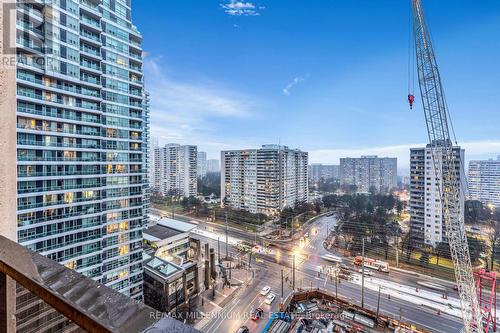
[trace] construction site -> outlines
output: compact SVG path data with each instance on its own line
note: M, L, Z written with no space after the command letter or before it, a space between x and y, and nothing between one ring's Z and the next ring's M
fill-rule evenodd
M357 332L371 332L424 333L429 332L404 322L360 307L339 299L334 294L318 289L294 293L287 298L283 304L284 312L272 315L262 333L283 333L288 332L292 333L309 332L313 333L332 332L344 333Z

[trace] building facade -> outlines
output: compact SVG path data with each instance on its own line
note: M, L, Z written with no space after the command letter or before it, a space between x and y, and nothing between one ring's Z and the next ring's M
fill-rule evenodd
M500 156L498 156L496 160L477 160L469 162L468 178L469 190L469 198L472 200L476 200L480 201L485 205L500 208Z
M309 181L312 183L316 183L322 179L324 180L329 179L339 179L339 175L340 165L330 165L316 164L312 164L308 166L309 170Z
M197 169L198 165L197 160L198 155L196 146L190 145L168 144L163 147L155 147L152 160L154 171L153 188L164 195L193 196L197 196Z
M198 178L202 178L206 176L207 172L207 157L206 152L198 152L197 157L197 176Z
M142 64L142 37L131 21L131 0L81 1L67 0L63 1L18 1L17 6L17 173L18 242L25 246L138 300L142 300L142 227L147 216L147 182L148 98L144 91Z
M277 215L284 207L292 207L308 200L308 174L307 170L308 160L308 153L296 149L292 150L285 146L271 145L265 145L258 149L238 150L221 152L221 201L234 209L244 210L254 213L262 213L268 215Z
M410 238L417 244L422 244L434 246L441 242L446 242L446 231L444 223L442 200L441 199L440 188L442 181L442 173L443 163L441 159L441 152L437 152L437 160L434 164L433 155L433 149L429 146L426 147L410 149ZM462 186L465 176L463 171L464 151L458 147L454 147L453 152L455 155L455 170ZM463 215L464 197L463 193L465 189L461 188L462 195L460 201L461 211ZM442 168L436 171L435 164L439 165Z
M185 304L186 300L193 302L199 290L199 282L197 261L200 254L200 242L190 237L190 232L195 229L196 225L167 218L161 218L156 224L144 229L144 299L145 303L162 312L169 312Z
M341 158L339 174L341 186L355 186L357 191L366 193L371 191L386 193L397 187L397 158L387 158L389 157L380 158L377 156L362 156L359 158Z
M220 165L219 160L215 159L208 159L207 162L207 173L216 173L220 172Z

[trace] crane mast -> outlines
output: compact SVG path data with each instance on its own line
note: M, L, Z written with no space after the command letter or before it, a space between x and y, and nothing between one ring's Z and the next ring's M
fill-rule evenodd
M482 323L481 312L476 292L476 288L465 230L460 184L460 166L457 162L450 134L450 127L447 106L436 60L427 24L423 12L421 0L412 0L413 30L419 86L421 95L436 178L441 198L442 214L445 226L445 234L449 243L461 305L462 316L464 324L463 332L480 332Z

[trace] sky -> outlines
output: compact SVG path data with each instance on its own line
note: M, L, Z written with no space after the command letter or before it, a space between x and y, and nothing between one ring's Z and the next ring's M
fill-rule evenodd
M408 69L410 20L408 0L250 0L246 1L226 0L132 0L132 20L143 35L144 65L146 88L151 94L151 131L161 144L169 143L194 144L210 158L219 158L221 150L251 148L270 143L278 143L309 152L310 163L338 163L340 157L357 157L365 154L398 157L399 170L403 175L408 172L409 147L423 146L428 141L417 82L409 80ZM500 153L500 37L500 0L424 0L423 5L429 24L446 95L458 142L466 151L467 159L496 158ZM409 110L407 99L409 85L414 88L416 102L413 110Z

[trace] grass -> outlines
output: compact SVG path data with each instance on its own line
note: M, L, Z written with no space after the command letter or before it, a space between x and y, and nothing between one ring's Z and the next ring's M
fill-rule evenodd
M451 259L440 257L439 260L439 265L438 263L437 256L430 254L429 253L429 258L428 265L435 265L450 269L453 269L453 263ZM411 258L412 259L420 263L420 259L422 255L421 253L412 253Z

